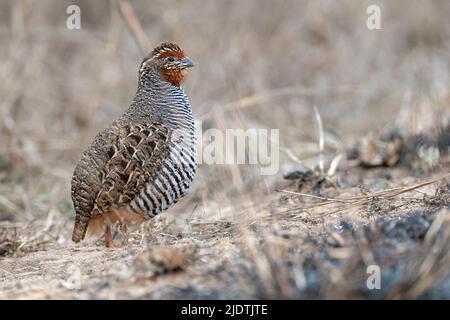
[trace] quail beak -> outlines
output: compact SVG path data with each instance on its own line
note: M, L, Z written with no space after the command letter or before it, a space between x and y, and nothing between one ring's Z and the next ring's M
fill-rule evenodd
M194 66L194 64L192 60L188 57L184 57L181 62L181 68L184 69L189 68Z

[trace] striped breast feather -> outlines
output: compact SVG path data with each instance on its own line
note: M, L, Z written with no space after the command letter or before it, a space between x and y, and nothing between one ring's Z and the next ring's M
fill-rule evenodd
M188 190L193 180L196 169L196 164L195 157L190 157L193 142L188 139L183 139L183 141L173 138L170 144L170 154L158 166L159 170L155 177L149 180L146 186L142 189L140 194L130 203L130 210L143 212L150 218L160 213L170 207L183 197Z
M108 149L108 160L100 172L101 187L96 197L91 216L104 213L119 208L124 207L135 199L136 197L148 183L148 182L156 177L164 160L169 156L170 152L171 129L159 122L149 124L131 125L121 127Z

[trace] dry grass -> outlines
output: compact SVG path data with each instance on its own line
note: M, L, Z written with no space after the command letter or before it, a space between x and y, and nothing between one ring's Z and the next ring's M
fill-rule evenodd
M166 1L114 1L79 1L82 13L82 30L65 29L65 9L72 1L1 1L0 6L0 151L0 298L301 298L450 298L447 270L448 244L450 105L448 54L450 47L449 3L442 1L381 1L383 30L370 32L365 26L367 3L358 1ZM138 66L143 56L142 49L154 46L164 39L178 42L196 63L185 84L196 118L203 120L203 128L280 128L281 173L268 177L260 176L258 166L202 165L190 195L170 211L134 232L130 247L112 251L87 243L75 246L69 240L74 213L69 194L69 180L79 155L96 133L127 107L135 90ZM367 291L365 267L376 262L383 270L382 291ZM74 286L70 276L79 272L81 288Z

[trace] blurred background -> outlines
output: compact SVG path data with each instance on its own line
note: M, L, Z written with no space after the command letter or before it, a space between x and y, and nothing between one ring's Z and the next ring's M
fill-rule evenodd
M449 54L450 50L450 1L359 1L229 0L201 1L152 0L130 2L148 40L149 49L166 40L178 43L196 63L183 85L192 105L195 118L203 121L204 128L280 128L281 169L275 177L261 177L258 168L250 166L202 165L188 198L170 212L205 218L214 218L232 214L267 204L286 168L299 165L316 165L319 151L316 108L321 117L325 136L324 156L327 162L370 131L380 133L393 127L406 135L440 130L446 126L450 102ZM144 55L121 12L119 1L110 1L0 0L0 157L0 221L31 221L54 214L70 224L74 215L70 194L70 179L76 163L94 136L128 107L136 90L138 69ZM81 30L69 30L66 26L66 7L75 3L81 8ZM381 7L381 30L370 30L366 27L367 7L375 3Z

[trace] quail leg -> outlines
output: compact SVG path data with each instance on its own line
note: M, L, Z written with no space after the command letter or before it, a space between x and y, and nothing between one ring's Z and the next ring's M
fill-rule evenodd
M106 247L116 249L114 248L118 248L116 244L114 243L112 234L111 229L112 228L108 225L106 226L105 237L105 243Z

